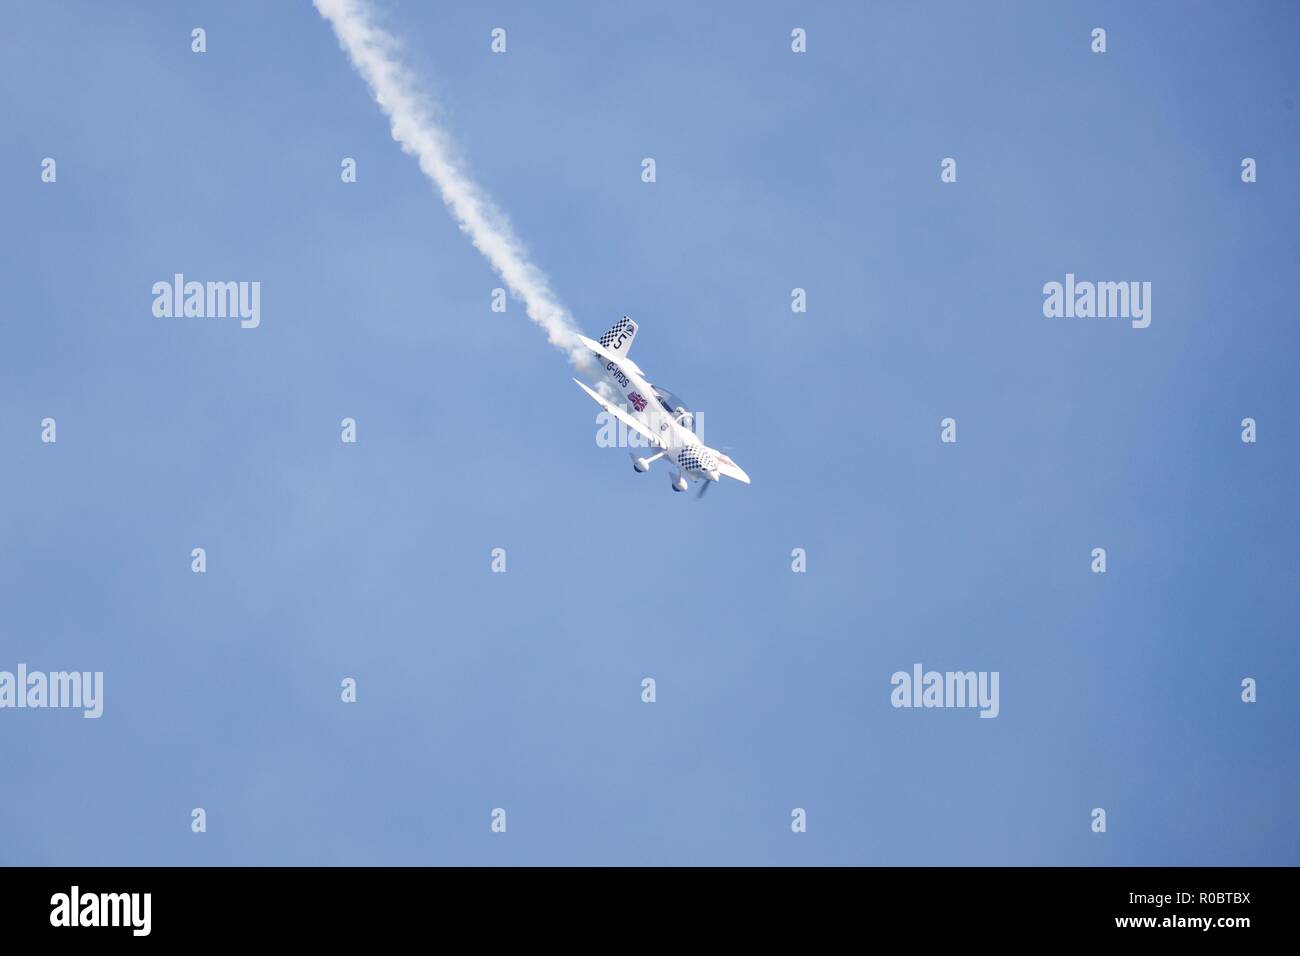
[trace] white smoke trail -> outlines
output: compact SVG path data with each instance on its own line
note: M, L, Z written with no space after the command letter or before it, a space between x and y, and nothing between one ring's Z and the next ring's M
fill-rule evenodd
M313 0L318 12L332 25L342 47L371 90L375 100L390 120L392 135L405 152L415 156L423 173L436 185L455 220L504 281L509 291L524 302L529 318L546 330L550 342L568 351L574 364L581 364L586 353L576 339L576 326L570 313L556 301L544 274L529 260L526 249L512 231L507 220L471 178L453 162L451 140L431 119L428 107L415 82L397 57L395 38L374 24L368 0Z

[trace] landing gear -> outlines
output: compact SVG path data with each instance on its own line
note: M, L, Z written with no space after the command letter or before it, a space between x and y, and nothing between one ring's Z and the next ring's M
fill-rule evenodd
M662 451L648 458L636 456L633 452L632 457L633 468L637 473L646 473L652 463L664 455Z
M685 492L688 487L688 482L684 475L678 474L673 476L672 483L672 487L675 492Z

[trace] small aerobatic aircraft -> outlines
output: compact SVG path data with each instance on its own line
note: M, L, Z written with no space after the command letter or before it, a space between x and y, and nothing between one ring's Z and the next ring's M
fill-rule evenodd
M578 380L573 379L598 405L625 425L645 438L654 454L644 458L633 453L633 468L640 473L646 472L654 461L664 457L675 464L677 470L672 476L672 489L684 493L692 481L703 481L698 495L702 497L710 484L724 476L749 484L750 477L724 453L704 445L694 433L693 415L684 404L669 391L651 384L628 354L637 331L637 324L626 315L596 341L579 335L580 341L589 349L609 386L624 400L616 404Z

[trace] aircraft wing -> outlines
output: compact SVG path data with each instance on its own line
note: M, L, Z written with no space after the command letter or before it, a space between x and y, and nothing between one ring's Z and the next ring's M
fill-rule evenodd
M714 449L709 449L718 461L720 474L746 484L751 484L750 479L746 472L724 453Z
M633 416L618 406L614 405L577 379L574 379L575 383L606 411L615 417L629 428L637 432L647 439L653 447L662 448L662 443L646 424Z

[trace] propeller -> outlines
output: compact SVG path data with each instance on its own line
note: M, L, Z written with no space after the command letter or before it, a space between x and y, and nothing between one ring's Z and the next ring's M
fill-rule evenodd
M697 500L702 499L710 486L714 483L712 479L705 478L697 495Z

